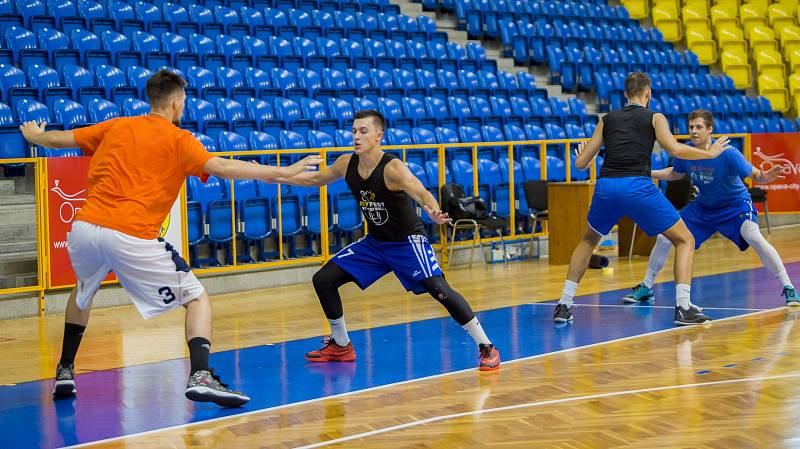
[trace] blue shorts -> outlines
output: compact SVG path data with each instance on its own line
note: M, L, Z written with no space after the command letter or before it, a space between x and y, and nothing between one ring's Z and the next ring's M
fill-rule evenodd
M421 284L422 280L435 276L442 276L441 270L432 247L426 237L422 235L410 235L407 241L399 242L391 242L377 241L369 235L345 247L336 254L331 260L353 276L361 289L365 289L389 272L394 272L406 290L419 294L428 292Z
M597 182L588 215L588 225L600 235L607 235L623 216L627 216L641 227L644 232L650 236L654 236L665 231L674 225L680 218L678 212L666 198L650 178L642 177L626 177L622 178L600 178Z
M743 223L749 220L757 223L757 212L750 200L740 199L728 205L718 208L705 207L696 201L691 203L681 210L680 214L695 239L695 249L697 249L716 232L719 232L738 246L742 252L750 246L741 235L740 230Z

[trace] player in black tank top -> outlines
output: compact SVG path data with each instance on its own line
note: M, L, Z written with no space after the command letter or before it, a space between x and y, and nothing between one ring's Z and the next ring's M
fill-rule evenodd
M599 123L590 141L579 145L574 166L580 170L586 169L596 156L601 145L606 145L605 159L595 189L583 236L572 255L569 269L560 300L554 311L554 321L562 323L573 320L570 310L578 285L584 274L593 251L600 241L623 216L628 216L650 235L663 234L676 246L675 267L676 287L675 324L698 324L709 320L698 307L692 305L689 298L694 248L693 237L675 209L650 180L650 157L656 139L670 155L684 159L709 159L717 156L727 148L727 137L720 138L708 151L681 144L674 139L664 115L647 108L651 97L650 80L644 73L634 72L625 79L625 93L629 103L623 108L607 114Z
M414 202L420 205L435 224L444 224L451 220L441 211L435 198L410 171L403 161L382 151L380 145L385 125L384 117L376 111L367 110L357 112L353 126L354 153L342 155L330 166L318 172L307 172L292 178L291 183L305 185L325 185L344 177L367 222L367 236L345 247L323 266L313 277L313 283L333 334L325 340L322 348L305 354L309 362L355 361L356 355L345 328L342 303L338 290L344 284L354 282L364 289L388 272L394 272L406 289L417 294L428 293L443 305L454 319L468 332L478 345L481 371L499 369L500 362L499 353L488 338L467 301L446 282L438 264L435 254L426 236Z

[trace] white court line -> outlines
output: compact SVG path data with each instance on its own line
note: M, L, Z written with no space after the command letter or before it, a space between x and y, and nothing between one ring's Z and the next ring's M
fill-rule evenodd
M363 438L440 421L489 413L558 404L627 395L662 391L747 382L773 380L800 377L800 373L746 378L688 384L663 386L598 394L519 404L487 409L438 416L416 421L352 435L322 442L298 447L294 449L311 449Z
M455 371L393 383L317 398L257 410L190 423L186 423L173 426L119 436L71 446L65 446L63 449L88 447L93 445L148 435L164 431L181 429L198 424L204 424L247 416L331 399L344 397L427 380L468 372L477 372L477 368L469 368ZM602 345L630 340L642 337L683 330L691 327L680 327L676 327L590 344L511 360L501 362L505 365L573 351ZM720 322L738 318L749 317L780 309L776 308L724 318L712 321L711 323ZM546 325L553 325L547 321Z
M573 307L579 308L590 307L600 307L623 308L633 308L637 307L659 309L667 309L674 310L675 306L668 306L648 305L638 306L634 303L628 304L584 304L574 303ZM752 308L735 308L713 307L701 307L702 310L733 311L754 311L752 312L760 311L773 310L775 309ZM527 304L532 305L546 305L551 307L556 305L558 302L533 302Z

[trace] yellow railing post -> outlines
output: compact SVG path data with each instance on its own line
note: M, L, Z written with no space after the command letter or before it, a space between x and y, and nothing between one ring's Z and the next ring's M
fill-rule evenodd
M516 237L516 210L515 203L516 205L515 197L516 193L515 184L514 163L515 163L513 155L514 148L514 144L508 144L508 161L509 183L509 198L510 206L509 210L510 214L510 223L511 237Z
M329 234L328 211L329 203L328 205L327 185L319 186L320 208L320 246L321 244L320 253L326 261L330 255L329 252ZM327 152L325 148L321 148L321 155L322 161L319 169L320 171L326 169L327 165Z
M230 195L231 219L232 240L231 245L232 265L235 266L237 265L237 238L238 230L236 225L236 221L235 192L235 180L231 179L230 181ZM234 159L234 157L232 156L229 158Z

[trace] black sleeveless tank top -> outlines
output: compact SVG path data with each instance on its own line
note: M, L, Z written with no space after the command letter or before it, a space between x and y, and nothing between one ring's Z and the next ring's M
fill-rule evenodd
M599 177L615 178L641 176L650 177L651 155L656 138L652 122L655 112L639 105L631 104L603 116L603 139L605 147L605 156Z
M376 240L393 242L406 241L409 235L425 235L424 228L415 206L413 199L403 191L392 191L387 188L384 177L385 166L397 156L384 153L383 157L367 179L362 179L358 172L359 157L354 153L349 162L345 176L345 181L358 202L368 225L368 234Z

